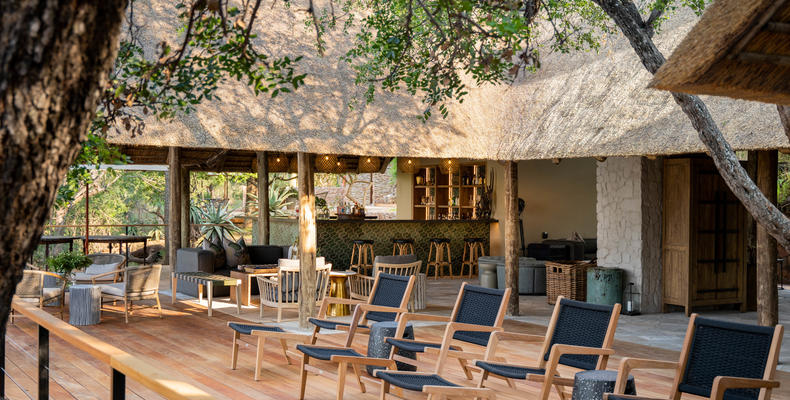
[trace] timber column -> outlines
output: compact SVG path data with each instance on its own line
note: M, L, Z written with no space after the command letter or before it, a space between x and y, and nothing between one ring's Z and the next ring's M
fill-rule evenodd
M517 241L519 237L518 226L519 213L518 212L518 163L514 161L507 161L505 165L505 205L506 211L505 226L505 275L506 287L511 289L510 298L507 305L507 315L514 316L519 315L519 292L518 288L519 272L518 268L519 262L519 247Z
M299 327L305 329L309 327L308 319L316 315L316 254L317 246L313 164L313 154L298 152L298 178L299 214L299 244L300 272L299 307Z
M775 326L778 322L778 295L777 288L778 282L776 266L777 262L777 245L775 240L763 227L758 224L756 237L757 245L757 303L758 323L763 326ZM776 205L777 196L778 153L774 151L759 151L757 159L757 185L769 201Z
M269 190L268 162L266 152L257 152L257 172L258 178L257 182L259 209L257 232L258 240L259 244L266 245L270 244L270 229L269 206L269 198L268 194Z
M168 259L174 272L175 269L177 249L181 248L182 239L181 236L181 218L182 214L181 205L181 194L182 184L180 158L180 149L176 147L170 147L168 155L169 177L167 182L169 191L168 204L168 222L167 233L169 246L168 249Z

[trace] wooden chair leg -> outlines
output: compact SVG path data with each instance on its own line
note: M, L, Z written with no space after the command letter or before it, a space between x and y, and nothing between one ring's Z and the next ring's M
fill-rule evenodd
M157 307L159 311L159 317L162 318L163 318L163 314L161 305L160 300L158 295L157 293L156 299Z
M366 393L366 388L361 378L360 368L358 364L352 364L353 369L359 386L360 390L362 393Z
M231 365L231 369L234 370L236 369L237 365L238 350L239 346L238 341L240 337L240 336L239 332L235 331L234 331L233 335L232 344Z
M204 289L202 284L198 284L198 296L199 302L202 302L203 296L203 291Z
M129 306L127 300L124 300L124 311L125 323L129 324L128 323L128 318Z
M282 308L280 307L278 307L277 312L277 322L280 323L282 319Z
M285 339L280 339L280 342L283 354L286 360L289 365L292 365L292 361L288 354L287 344L287 340Z
M256 354L255 369L254 376L254 380L257 381L260 379L260 374L263 358L264 349L265 343L265 337L259 335L257 345Z
M305 367L309 362L309 356L303 354L301 362L300 388L299 400L303 400L304 398L306 386L307 374Z
M459 358L458 361L468 380L472 380L473 376L467 365L467 361L464 359Z
M337 387L336 400L342 400L343 398L347 368L347 363L343 362L338 363L337 383Z
M485 370L483 370L482 374L477 386L479 388L483 388L484 386L484 384L489 375L489 372Z
M316 343L317 339L317 335L319 332L321 328L317 326L315 326L313 332L313 333L310 344L314 345Z
M379 399L381 400L385 400L386 398L387 393L388 393L390 388L390 384L387 382L382 382L380 395Z

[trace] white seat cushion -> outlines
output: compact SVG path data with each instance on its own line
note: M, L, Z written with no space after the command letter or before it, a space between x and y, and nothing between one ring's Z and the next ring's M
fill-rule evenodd
M125 293L125 289L126 287L124 282L118 282L120 283L104 284L98 285L101 289L102 294L106 294L116 296L123 297Z
M55 287L57 288L43 288L43 296L44 300L47 300L59 297L63 292L63 289L59 287Z

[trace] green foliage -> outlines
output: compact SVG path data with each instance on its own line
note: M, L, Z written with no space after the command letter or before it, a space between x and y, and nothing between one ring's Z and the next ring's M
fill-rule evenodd
M477 85L511 83L522 70L534 71L540 68L542 54L553 52L598 51L608 35L614 33L614 24L593 0L375 0L360 3L346 0L345 5L363 8L361 22L353 47L344 57L356 73L356 83L367 87L366 100L373 101L376 90L403 90L422 97L425 107L419 119L426 120L436 106L444 118L448 115L447 102L462 102L468 91L467 82ZM651 25L657 29L669 13L682 6L690 7L699 13L710 0L651 0L642 3L642 11ZM321 19L323 29L334 26L335 20Z
M287 208L293 200L297 198L297 191L294 187L290 185L288 180L282 179L280 175L275 175L274 179L270 181L268 194L269 198L269 215L276 217L283 217L288 215ZM251 195L252 198L251 205L259 210L258 200L257 196Z
M62 274L66 277L70 277L74 271L86 268L92 264L92 260L80 252L64 252L46 260L48 266L54 271Z

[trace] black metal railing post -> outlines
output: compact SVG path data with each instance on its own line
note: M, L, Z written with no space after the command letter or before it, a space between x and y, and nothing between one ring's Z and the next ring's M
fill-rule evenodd
M38 333L38 396L39 400L49 400L49 331L39 324Z
M125 375L113 368L112 371L112 375L111 392L112 390L111 398L114 400L125 400Z

